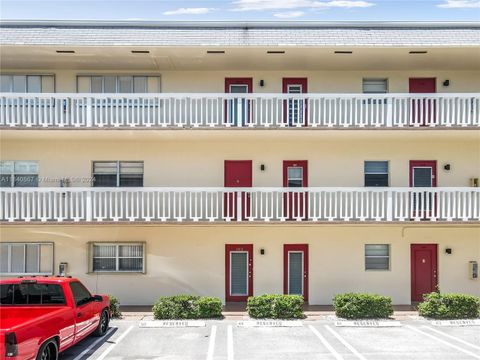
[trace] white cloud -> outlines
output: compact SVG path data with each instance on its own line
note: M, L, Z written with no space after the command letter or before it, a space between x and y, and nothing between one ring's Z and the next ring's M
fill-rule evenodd
M302 11L292 11L290 12L284 12L272 14L274 15L272 16L283 19L296 18L303 16L305 13Z
M289 9L295 9L304 8L317 9L340 8L364 8L374 6L375 4L367 1L359 0L337 0L325 1L303 0L236 0L231 3L235 6L233 10L238 11L268 10Z
M164 12L163 15L199 15L206 14L215 9L211 8L208 8L202 7L204 8L177 8L179 9Z
M444 0L444 2L442 3L437 5L437 7L444 8L480 8L480 1L478 0Z

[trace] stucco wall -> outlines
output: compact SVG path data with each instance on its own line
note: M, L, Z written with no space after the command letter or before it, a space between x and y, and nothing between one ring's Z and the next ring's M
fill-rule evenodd
M144 186L224 186L224 160L253 160L253 186L283 186L282 160L309 160L309 186L364 186L364 160L390 160L390 186L409 186L409 160L437 160L438 168L437 186L469 186L470 177L480 177L480 143L477 136L468 136L463 140L451 140L448 136L438 137L434 133L424 134L420 140L407 132L399 133L393 137L380 133L370 138L357 137L352 131L349 136L291 137L279 132L266 138L247 135L241 139L227 135L206 137L199 141L182 139L183 135L176 132L171 138L145 139L122 138L115 141L107 139L97 140L62 139L34 140L1 141L1 160L39 160L40 177L60 178L65 177L90 178L93 160L144 160ZM58 186L59 182L42 182L39 186ZM91 186L84 182L72 182L71 186ZM442 166L448 162L451 166L451 171L445 171ZM260 164L265 164L266 170L260 172Z
M266 93L282 93L282 77L308 77L308 90L312 93L362 93L362 78L388 78L390 93L409 93L408 79L412 77L433 77L437 79L437 92L442 93L475 92L480 91L480 71L461 71L457 70L445 71L418 70L412 71L282 71L168 71L148 71L132 69L122 70L56 70L22 69L5 71L5 73L37 73L56 74L56 91L63 93L76 93L76 76L82 74L132 74L157 75L161 77L161 92L178 92L182 93L195 92L203 93L207 92L224 93L224 77L253 77L253 92ZM447 88L442 85L443 80L450 80L450 84ZM260 79L265 81L265 87L258 86Z
M237 225L210 226L100 225L25 226L21 225L3 226L0 233L3 241L55 241L55 270L62 261L68 262L70 274L83 280L92 291L113 294L119 297L123 304L151 304L158 296L186 293L218 296L225 299L225 244L254 244L254 294L283 292L283 244L309 243L309 284L311 304L330 304L334 294L349 291L367 291L392 296L394 304L410 304L410 243L438 243L438 273L440 289L444 292L462 292L480 295L480 279L472 280L468 279L468 261L480 261L480 226L419 224L413 225L304 225ZM104 275L88 274L88 241L146 241L146 274L123 274ZM364 271L364 245L369 243L391 244L391 269L387 271ZM451 247L454 252L450 255L445 254L445 247ZM265 255L260 255L260 248L265 248Z

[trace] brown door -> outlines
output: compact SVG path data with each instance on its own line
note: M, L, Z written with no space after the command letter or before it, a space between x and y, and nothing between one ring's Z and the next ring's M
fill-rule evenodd
M226 188L231 187L235 188L248 187L252 187L252 160L225 160L224 169L224 185ZM233 192L226 192L224 196L224 218L237 219L237 210L241 205L242 213L242 219L244 219L250 215L250 194L246 192L237 193L239 192L231 191ZM241 204L237 203L240 199Z
M415 302L422 301L424 296L422 295L435 291L438 283L437 276L437 244L411 244L411 300Z

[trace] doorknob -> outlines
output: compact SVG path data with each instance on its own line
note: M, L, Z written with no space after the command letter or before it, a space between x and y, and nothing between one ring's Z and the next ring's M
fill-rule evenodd
M77 313L77 317L81 317L81 313L79 313L81 312Z

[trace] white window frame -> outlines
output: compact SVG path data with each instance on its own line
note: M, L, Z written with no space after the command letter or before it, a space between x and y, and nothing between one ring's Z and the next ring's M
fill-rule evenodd
M305 283L304 276L304 271L305 267L304 258L305 252L302 250L290 250L292 251L288 251L288 271L287 275L288 289L288 294L291 294L290 287L290 254L293 253L300 253L302 258L301 269L301 295L304 296L304 281ZM293 295L298 295L296 294L295 294Z
M41 93L44 93L43 84L43 77L51 77L53 81L53 93L57 92L56 91L56 81L55 74L49 73L2 73L1 76L8 76L12 77L11 85L11 89L7 92L12 92L13 94L13 76L25 76L25 93L29 93L28 88L28 77L32 77L37 76L41 77L40 81L41 89Z
M229 273L230 279L230 287L229 292L230 290L230 296L248 296L249 292L249 260L250 262L249 256L249 252L245 250L236 250L234 251L230 251L230 275ZM246 273L246 277L245 282L246 280L246 293L244 294L232 293L232 288L233 284L232 277L233 270L232 261L233 256L231 255L235 253L245 253L246 255L246 269L247 269Z
M367 94L385 94L389 93L389 79L387 78L363 78L362 81L362 93ZM368 82L374 82L372 81L380 82L380 81L385 83L385 91L380 92L376 91L365 91L365 83Z
M55 255L53 242L2 242L1 246L2 245L7 245L8 249L7 248L8 253L7 258L8 263L7 267L9 271L5 272L0 272L0 276L15 276L34 275L38 276L45 275L53 275L54 269L54 261ZM11 260L12 252L12 246L20 246L23 245L24 249L24 272L11 272L12 264L12 258ZM38 272L26 272L27 265L26 256L27 256L26 247L28 245L34 245L38 246ZM40 269L42 268L41 257L41 250L42 246L51 246L52 257L51 270L53 271L47 272L41 272Z
M112 273L116 274L133 273L140 273L145 274L146 264L146 254L145 252L146 246L145 242L120 242L122 243L114 242L93 242L89 244L89 273ZM115 246L115 270L94 270L93 263L95 258L113 258L111 257L94 257L94 246ZM142 270L120 270L119 268L120 258L131 258L142 259ZM142 246L142 257L119 257L119 246Z
M132 88L130 93L122 93L125 94L134 94L133 89L134 91L134 77L146 77L146 89L145 93L161 93L161 76L158 74L117 74L119 73L107 74L103 73L99 74L93 74L89 73L87 74L77 74L76 79L76 92L79 93L79 78L86 77L90 78L89 87L89 93L92 93L92 80L91 78L96 77L102 77L102 93L105 93L105 77L115 77L115 94L123 94L119 92L120 85L119 87L119 77L132 77ZM149 78L157 78L158 82L158 89L151 89L155 91L149 91L148 82Z
M390 187L390 177L391 179L390 172L390 161L388 160L364 160L364 171L363 169L364 175L364 187L368 187L365 184L365 176L367 175L387 175L387 187ZM368 162L386 162L387 164L387 171L386 173L374 172L370 172L367 174L365 171L366 163Z
M301 188L302 186L303 188L304 180L304 170L303 166L288 166L287 169L287 186L289 187L290 180L300 180L302 184ZM290 174L289 169L301 169L301 177L290 177Z
M391 271L391 244L387 244L383 243L382 244L374 243L364 244L364 265L365 271ZM387 258L388 260L388 268L386 269L368 269L367 266L367 258ZM376 245L376 246L380 245L387 246L388 251L388 255L387 256L383 255L368 255L367 257L367 246L369 246L370 245Z
M96 173L94 172L95 170L95 163L116 163L116 174L115 172L116 180L116 187L121 187L120 182L120 177L121 163L137 163L142 164L142 186L144 182L145 168L144 161L142 160L96 160L92 161L92 176L94 180ZM100 175L107 175L105 174L97 174Z
M37 177L37 186L38 188L39 178L39 161L35 160L1 160L0 163L4 163L11 162L13 166L12 172L8 174L7 173L3 173L0 175L10 175L10 186L8 187L15 187L15 177L16 175L21 176L27 176L36 175ZM34 175L34 173L16 173L15 171L15 167L16 163L21 163L23 162L27 162L36 163L37 167L37 171Z

